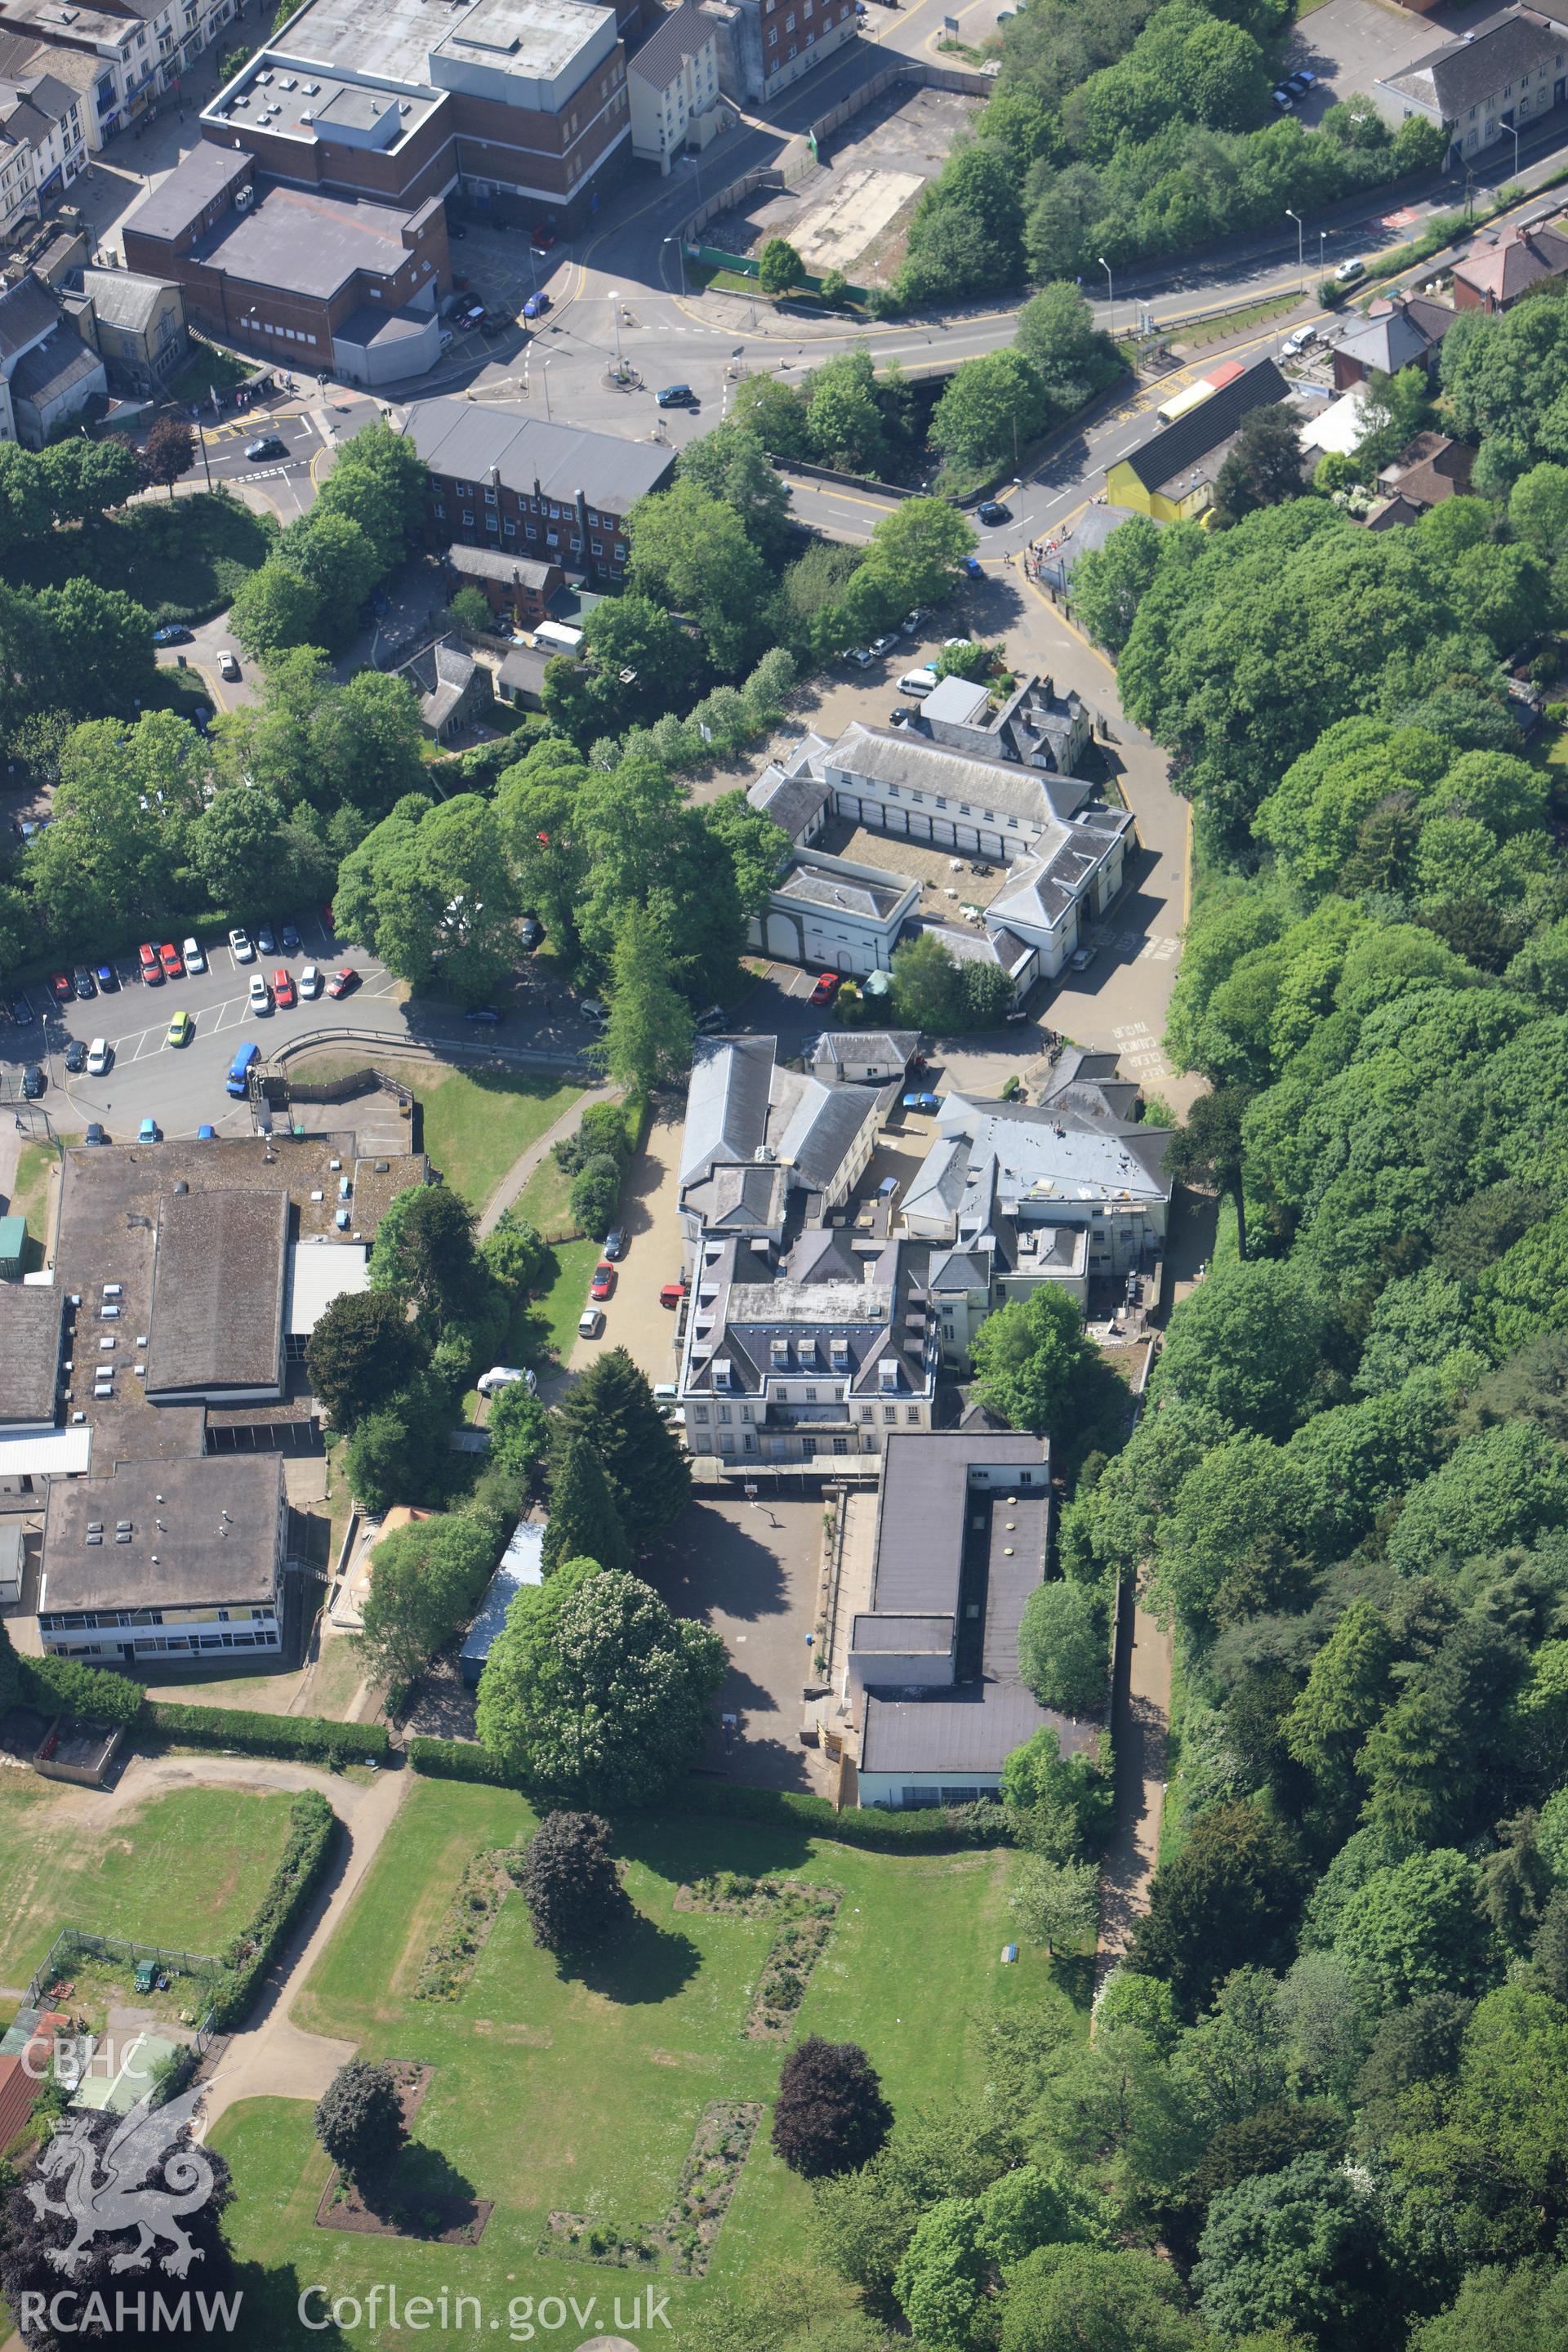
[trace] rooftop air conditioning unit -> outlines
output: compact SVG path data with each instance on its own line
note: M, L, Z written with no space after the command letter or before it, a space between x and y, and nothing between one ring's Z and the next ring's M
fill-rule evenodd
M237 210L247 210L255 203L255 191L253 186L247 184L237 192L235 202Z

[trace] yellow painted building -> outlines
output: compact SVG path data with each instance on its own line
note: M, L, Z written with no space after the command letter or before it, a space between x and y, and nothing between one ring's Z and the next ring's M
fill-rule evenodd
M1180 416L1108 469L1107 489L1110 501L1163 523L1199 518L1211 505L1215 478L1243 419L1252 409L1288 398L1291 387L1272 360L1263 359Z

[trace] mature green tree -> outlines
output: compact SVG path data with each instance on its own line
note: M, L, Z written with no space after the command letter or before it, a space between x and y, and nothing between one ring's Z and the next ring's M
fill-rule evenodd
M574 1177L568 1201L573 1218L582 1234L604 1235L612 1223L620 1191L623 1171L620 1160L609 1153L594 1153L584 1160Z
M1034 365L1055 408L1064 415L1074 411L1123 372L1123 362L1110 335L1095 328L1092 308L1080 291L1062 278L1046 286L1019 310L1015 347Z
M594 1055L609 1075L622 1085L645 1093L677 1077L689 1066L693 1032L693 1011L671 982L669 956L652 917L629 905L623 914L615 949L608 1023Z
M721 1640L693 1621L674 1618L652 1588L622 1570L600 1570L592 1563L572 1562L514 1601L481 1678L478 1719L480 1739L540 1797L561 1803L615 1806L649 1803L696 1759L708 1729L710 1703L724 1676L725 1656Z
M378 1228L371 1259L371 1291L391 1292L412 1304L438 1326L470 1315L483 1277L474 1242L474 1213L456 1192L443 1183L411 1187L394 1197Z
M732 507L688 480L678 480L670 489L638 500L627 520L631 554L628 580L632 589L669 610L690 615L701 629L715 669L731 676L743 669L759 646L760 617L770 592L767 567Z
M1237 1211L1238 1258L1246 1259L1246 1244L1242 1120L1252 1091L1245 1087L1220 1087L1195 1099L1185 1123L1176 1129L1163 1160L1166 1174L1184 1184L1211 1183L1230 1194Z
M863 2050L854 2043L833 2044L814 2034L792 2048L784 2061L771 2128L772 2145L791 2170L810 2180L858 2170L875 2158L886 2141L894 2116L882 2094L879 2078Z
M499 1554L499 1529L486 1515L459 1515L426 1517L383 1536L376 1544L370 1589L364 1601L360 1646L373 1678L381 1685L405 1686L414 1681L476 1609Z
M961 969L952 951L931 932L922 931L895 948L892 960L892 978L900 1019L931 1035L954 1033L963 1020L963 1007Z
M945 500L931 496L906 499L874 526L860 571L884 595L894 618L916 605L941 602L957 584L966 560L978 543L973 525Z
M398 976L426 986L437 972L460 1001L479 1004L501 983L515 960L518 896L496 811L476 794L463 793L436 805L417 796L405 797L369 833L341 867L334 905L346 929L374 950Z
M401 2096L390 2067L353 2059L339 2069L315 2109L315 2133L331 2160L352 2178L388 2166L399 2152L405 2134Z
M610 1824L595 1813L562 1811L547 1813L524 1853L521 1888L531 1919L535 1945L556 1953L574 1953L599 1943L628 1925L634 1915L615 1860Z
M335 1430L351 1433L363 1419L405 1386L425 1358L423 1345L401 1296L395 1291L373 1291L342 1294L330 1304L314 1326L307 1344L306 1363L313 1391L322 1403Z
M784 829L751 805L743 790L738 789L722 794L704 809L704 823L710 834L723 845L730 858L742 910L749 918L762 913L791 845Z
M1466 2274L1456 2300L1447 2310L1425 2322L1412 2339L1413 2352L1555 2352L1568 2337L1568 2266L1526 2264L1513 2269L1490 2263Z
M587 666L563 660L548 666L542 699L549 718L585 751L602 736L638 725L650 725L668 709L685 707L697 691L703 670L701 648L690 632L647 596L630 593L603 600L587 616L584 630ZM769 467L770 480L779 480Z
M620 1570L629 1566L632 1551L616 1503L593 1439L574 1434L553 1450L549 1471L549 1518L543 1544L543 1564L547 1574L571 1560L586 1558L597 1560L605 1569Z
M345 1451L348 1490L369 1510L381 1513L399 1503L426 1503L442 1498L447 1490L452 1458L447 1439L455 1418L449 1391L433 1371L421 1377L360 1420Z
M634 1548L642 1548L681 1513L690 1496L690 1467L670 1425L660 1417L649 1382L624 1348L616 1347L602 1353L566 1393L555 1417L562 1449L579 1442L587 1448L602 1470L622 1525Z
M1051 1284L1039 1284L1023 1297L990 1312L975 1334L972 1350L976 1396L1011 1426L1061 1437L1078 1424L1086 1403L1085 1388L1092 1353L1076 1301L1068 1292Z
M765 240L759 257L758 282L762 291L771 296L784 294L802 282L805 274L805 265L797 250L782 236L774 236Z
M331 473L317 493L313 517L345 515L363 531L375 553L380 577L391 572L416 542L425 519L429 474L413 442L385 422L378 422L363 427L337 450Z
M549 1442L549 1413L537 1397L531 1394L523 1381L502 1386L491 1401L487 1424L490 1437L489 1460L510 1475L533 1484L545 1457Z
M279 556L270 560L243 581L229 609L228 625L243 652L253 661L264 660L279 649L308 645L315 640L322 615L321 594L314 581Z
M1149 519L1133 515L1117 528L1102 547L1087 551L1073 566L1068 583L1071 605L1090 636L1114 656L1127 641L1142 599L1154 580L1159 551L1159 530Z
M1424 1993L1473 1990L1483 1961L1486 1939L1479 1870L1467 1855L1450 1849L1420 1853L1372 1874L1342 1920L1334 1948L1352 1968L1361 1967L1384 2000L1409 2000Z
M317 509L286 530L279 542L277 560L295 570L315 593L318 625L331 645L343 645L352 636L363 609L381 576L376 550L365 530L349 514Z
M122 591L102 589L89 578L77 575L58 588L46 588L31 600L35 631L33 651L37 666L36 684L49 688L37 699L60 702L80 719L111 716L128 719L132 709L153 701L156 684L150 614Z
M811 454L825 465L878 477L888 463L887 422L879 394L874 365L865 346L858 345L812 370L803 388L805 402L805 439Z
M525 1297L542 1286L549 1266L549 1252L537 1228L511 1207L502 1212L494 1227L480 1244L480 1252L493 1276L514 1299Z
M763 435L737 406L721 425L687 446L678 460L678 478L696 483L703 491L731 506L742 522L749 540L767 555L777 557L795 537L788 486L772 464Z
M575 832L577 794L589 771L570 744L558 738L546 738L531 746L521 761L503 772L496 792L496 813L522 905L535 912L564 960L574 961L577 951L576 909L588 856Z
M1008 1903L1025 1939L1045 1947L1049 1953L1081 1952L1094 1934L1100 1908L1100 1874L1098 1865L1089 1862L1056 1862L1037 1854L1027 1854L1022 1859Z
M930 428L931 445L967 467L990 470L1007 463L1019 465L1023 452L1047 426L1057 412L1037 367L1019 349L997 351L958 365L932 414Z
M1311 1772L1321 1792L1331 1802L1343 1801L1356 1787L1357 1759L1368 1734L1379 1721L1393 1695L1394 1640L1384 1615L1369 1599L1357 1599L1346 1610L1313 1661L1307 1683L1287 1722L1284 1733L1292 1755Z
M1369 2190L1325 2155L1307 2153L1275 2173L1242 2182L1214 2199L1193 2279L1205 2321L1231 2342L1255 2330L1275 2327L1300 2330L1328 2352L1351 2352L1386 2306L1390 2283L1382 2252L1377 2210Z
M1268 1435L1285 1435L1309 1412L1327 1332L1326 1307L1306 1276L1288 1263L1263 1261L1217 1265L1173 1316L1156 1376L1157 1392L1209 1405L1237 1425Z
M1008 2273L1001 2315L1001 2352L1200 2352L1197 2331L1179 2308L1179 2284L1170 2265L1142 2252L1068 2244L1042 2246Z
M1135 1931L1131 1964L1170 1981L1180 2011L1195 2016L1232 1969L1249 1964L1272 1966L1288 1955L1306 1880L1300 1858L1289 1832L1246 1802L1231 1802L1201 1816L1175 1860L1157 1869L1151 1891L1150 1907Z
M230 786L217 792L191 833L193 856L216 906L251 918L279 901L290 905L313 898L334 888L335 861L315 828L314 813L306 807L291 818L269 792Z
M1099 1598L1081 1583L1061 1580L1038 1585L1026 1601L1018 1631L1019 1672L1042 1706L1075 1717L1099 1713L1105 1702L1110 1662L1104 1612Z
M1104 1756L1079 1753L1064 1758L1057 1729L1043 1724L1028 1741L1010 1754L1004 1764L1001 1792L1015 1822L1015 1835L1019 1844L1058 1863L1080 1858L1084 1846L1102 1843L1110 1828L1111 1783Z

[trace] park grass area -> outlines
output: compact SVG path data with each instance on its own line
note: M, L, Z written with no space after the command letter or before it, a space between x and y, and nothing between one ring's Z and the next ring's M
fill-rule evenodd
M570 1082L497 1069L471 1070L431 1066L411 1082L423 1109L425 1149L446 1179L472 1208L479 1209L516 1160L568 1110L583 1089Z
M89 1826L89 1812L102 1799L16 1773L0 1775L0 1981L25 1986L65 1925L202 1954L216 1954L253 1916L285 1843L290 1797L282 1793L255 1794L227 1787L176 1790Z
M277 541L277 524L230 496L201 492L175 499L147 499L103 520L96 529L57 530L14 559L14 580L35 589L61 586L69 579L86 574L103 589L124 591L149 610L155 624L204 622L227 606L247 577L260 567Z
M864 2044L897 2111L950 2103L956 2082L982 2079L984 2023L994 2007L1053 2005L1074 2032L1088 2024L1037 1951L1003 1968L1014 1857L1005 1852L918 1857L867 1853L784 1831L685 1816L623 1822L616 1838L639 1923L628 1937L571 1973L534 1947L521 1898L509 1897L466 1989L450 2002L413 1999L420 1964L466 1865L479 1851L525 1842L534 1817L516 1794L433 1780L414 1786L352 1906L296 2000L294 2020L306 2030L353 2041L364 2058L416 2061L436 2069L413 2134L452 2179L496 2205L480 2243L461 2252L462 2288L492 2313L511 2295L596 2297L603 2330L617 2289L629 2306L635 2275L539 2252L551 2210L584 2214L626 2234L664 2220L702 2110L716 2100L772 2099L783 2051L742 2032L773 1930L771 1923L674 1910L677 1887L712 1871L779 1872L843 1890L837 1922L799 2011L799 2031ZM281 2296L291 2279L321 2281L330 2295L364 2295L373 2281L395 2282L401 2297L452 2287L454 2253L440 2245L315 2230L311 2221L327 2173L306 2103L258 2100L235 2106L214 2127L238 2191L227 2222L238 2256L280 2282L247 2317L257 2342L292 2339ZM658 2273L674 2329L708 2297L760 2263L805 2260L809 2191L772 2156L765 2121L753 2140L705 2282ZM346 2343L375 2340L348 2325Z

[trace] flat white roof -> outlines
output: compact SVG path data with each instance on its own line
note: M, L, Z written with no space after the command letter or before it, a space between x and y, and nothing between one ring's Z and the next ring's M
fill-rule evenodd
M86 1473L91 1465L92 1429L86 1424L37 1434L24 1434L12 1438L0 1437L0 1481L25 1475L35 1476L61 1476Z
M289 1282L287 1328L290 1336L308 1337L329 1305L340 1296L365 1291L369 1288L368 1245L316 1241L297 1244L289 1252Z

